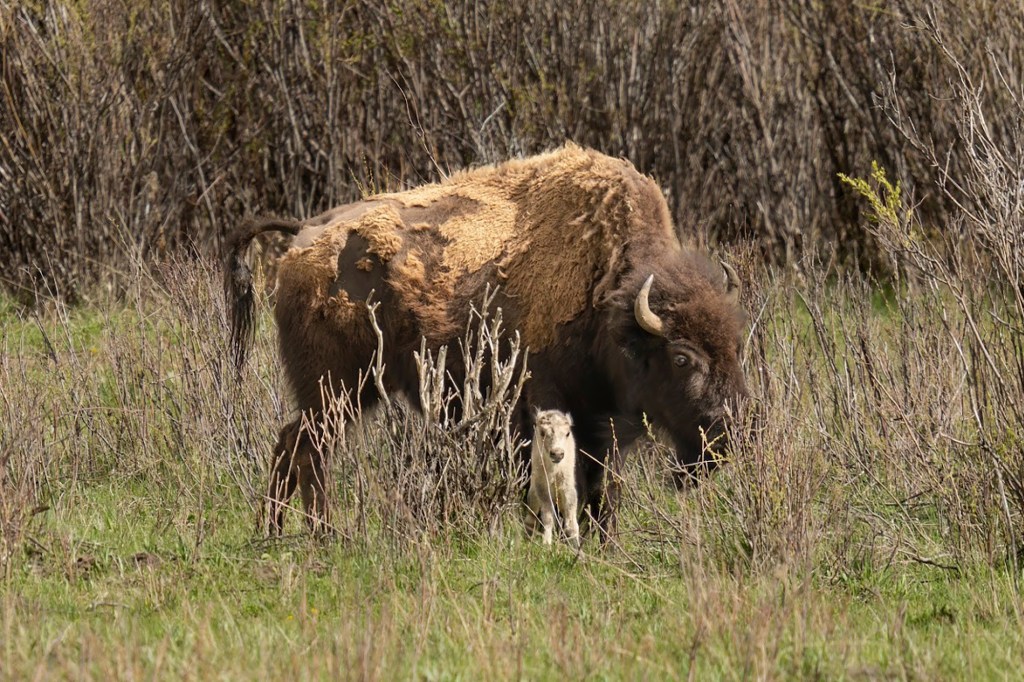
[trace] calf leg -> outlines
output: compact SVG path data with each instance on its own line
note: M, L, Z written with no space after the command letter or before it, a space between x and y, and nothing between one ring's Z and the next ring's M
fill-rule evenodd
M577 498L577 493L574 486L570 485L563 493L564 496L560 506L568 540L578 547L580 542L580 537L578 521Z
M543 527L543 544L547 545L551 545L553 541L554 515L553 505L548 501L542 505L540 516Z

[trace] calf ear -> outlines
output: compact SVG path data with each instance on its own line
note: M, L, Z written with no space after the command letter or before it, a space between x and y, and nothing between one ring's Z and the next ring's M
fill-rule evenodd
M726 296L734 303L738 303L741 292L741 282L734 268L723 260L721 264L724 270L725 276Z
M567 412L565 413L566 419L570 428L573 427L574 423L572 417L570 413Z

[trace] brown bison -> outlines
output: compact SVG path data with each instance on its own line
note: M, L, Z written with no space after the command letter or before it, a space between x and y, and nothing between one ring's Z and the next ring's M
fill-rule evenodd
M740 363L743 316L738 305L739 282L735 272L680 244L659 186L627 162L569 144L547 154L457 173L443 182L342 206L303 222L269 220L244 223L226 243L226 286L233 309L233 347L240 367L251 335L252 282L243 254L252 237L271 229L295 235L293 245L278 264L276 314L282 360L300 413L317 423L323 377L352 391L378 347L366 301L381 302L376 314L384 338L385 386L417 406L419 395L413 352L424 338L431 349L457 341L469 322L471 306L497 285L497 300L509 327L519 330L530 351L531 378L524 399L531 407L572 413L579 450L580 509L593 515L604 533L612 532L619 489L616 473L624 450L644 432L644 416L672 436L679 465L692 467L703 462L706 442L722 434L729 405L747 394ZM284 505L298 487L313 528L326 522L322 459L300 417L281 429L269 484L269 531L281 529ZM449 371L459 385L463 370L457 353L448 353ZM375 388L368 385L359 397L364 408L380 399ZM528 428L529 407L520 405L521 425Z

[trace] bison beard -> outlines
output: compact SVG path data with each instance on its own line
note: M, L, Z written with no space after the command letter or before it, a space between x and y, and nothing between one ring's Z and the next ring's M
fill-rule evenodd
M571 144L548 154L458 173L443 182L340 207L301 223L284 221L246 222L226 243L226 290L232 305L232 342L239 369L251 340L252 300L244 250L259 232L278 229L295 235L292 247L279 263L275 311L282 359L300 417L283 428L275 451L268 493L268 531L280 532L284 506L297 487L314 530L327 524L322 459L300 422L320 423L322 377L352 391L378 346L368 311L368 296L383 304L375 313L385 340L385 387L418 407L417 375L412 354L424 338L430 350L456 341L469 322L469 310L489 288L500 287L496 301L509 328L518 329L529 349L532 377L518 412L525 417L530 407L571 412L576 423L581 511L596 518L605 540L614 532L622 456L644 431L644 416L673 437L679 464L690 466L703 461L705 434L720 433L730 405L747 395L739 360L743 317L738 304L739 282L735 272L680 244L660 188L628 163ZM448 353L448 371L459 384L464 371L457 353ZM358 397L365 408L380 398L370 385Z

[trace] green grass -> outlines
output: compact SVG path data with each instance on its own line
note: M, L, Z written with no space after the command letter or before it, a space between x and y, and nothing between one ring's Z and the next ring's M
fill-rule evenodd
M120 303L26 318L0 300L5 355L0 377L0 678L317 679L1004 679L1016 677L1024 661L1024 619L1001 504L968 418L950 419L956 364L941 352L945 327L902 325L904 292L868 298L835 287L792 293L770 282L750 355L763 358L764 374L750 373L753 391L772 418L711 480L681 493L666 482L664 451L652 444L629 460L619 546L601 549L591 537L578 555L563 544L548 548L524 537L515 503L490 513L471 511L442 526L431 516L409 518L388 492L393 483L373 462L402 456L403 441L381 441L377 426L336 454L335 537L322 541L306 537L292 513L286 538L266 541L255 529L264 460L285 417L272 328L263 320L250 368L239 385L224 358L223 317L207 293L217 285L209 273L184 271L179 290L153 289ZM998 455L1011 467L1020 449L1007 415L990 408L1001 426ZM895 410L889 397L905 372L926 386ZM836 363L827 359L804 299L826 313L819 318ZM927 305L946 305L938 300L912 303L920 320L939 319ZM857 354L867 348L873 361L870 372ZM1020 506L1010 497L1012 519L1020 520ZM842 337L856 328L856 345Z
M783 567L767 575L741 575L710 567L684 569L687 547L672 548L662 560L638 543L629 553L650 559L640 570L617 554L588 545L579 557L564 545L549 549L523 538L513 518L496 536L438 537L397 550L355 542L317 542L303 536L270 542L253 539L253 522L243 501L228 493L210 504L211 529L197 548L189 512L173 508L173 496L150 484L109 483L78 490L71 504L44 512L35 520L25 557L4 580L2 650L7 676L186 676L202 679L275 678L297 672L300 676L469 679L492 677L631 679L642 677L680 678L692 673L700 679L760 677L835 679L845 677L1001 678L1012 674L1024 653L1019 606L1009 574L991 569L962 575L910 563L843 582L821 581L815 571Z

